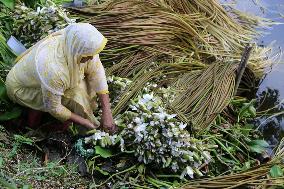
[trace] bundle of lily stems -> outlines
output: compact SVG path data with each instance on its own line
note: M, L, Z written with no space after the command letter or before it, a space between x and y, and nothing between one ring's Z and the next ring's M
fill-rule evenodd
M269 188L277 188L278 185L282 189L284 181L284 176L280 175L274 178L271 177L269 173L273 166L278 166L280 170L284 168L283 162L284 150L284 142L283 138L278 146L275 150L275 154L271 161L265 164L260 165L244 172L227 175L219 176L211 178L192 181L185 184L180 188L187 189L197 189L220 188L228 189L235 188L243 188L246 186L250 188L258 189Z
M171 86L179 92L175 101L169 105L170 110L178 114L180 119L188 123L197 130L206 129L215 118L218 113L222 112L228 104L234 93L236 71L244 47L252 42L259 35L255 28L271 24L268 20L244 14L228 6L223 6L216 0L108 0L98 5L81 8L73 8L68 10L82 19L80 21L89 22L98 28L109 40L106 50L101 54L107 69L107 73L131 78L134 82L122 96L120 101L114 109L114 114L121 113L129 100L135 96L147 82L154 80L157 84ZM254 72L254 77L259 78L264 74L264 68L271 64L271 59L267 58L270 48L260 48L255 45L249 61L248 66Z
M246 45L251 44L253 48L247 68L255 79L260 79L265 73L265 69L274 62L277 56L270 56L271 48L267 47L259 47L253 42L259 35L256 28L269 26L271 22L265 19L245 14L235 9L230 5L222 5L216 0L107 0L100 4L79 8L70 8L69 11L85 22L89 22L98 28L109 40L107 47L102 54L103 61L107 68L107 74L130 78L134 81L122 95L119 102L114 109L114 115L122 112L130 99L136 96L143 87L150 81L155 81L158 85L169 86L178 92L174 101L168 104L169 110L177 114L179 118L200 132L209 128L211 123L215 120L217 114L222 113L236 93L235 88L236 71L238 68L242 52ZM279 148L271 162L258 166L246 172L193 181L186 184L183 188L234 188L242 186L255 186L259 187L279 185L279 178L266 178L272 165L278 164L282 167L283 148ZM243 81L247 80L245 74Z

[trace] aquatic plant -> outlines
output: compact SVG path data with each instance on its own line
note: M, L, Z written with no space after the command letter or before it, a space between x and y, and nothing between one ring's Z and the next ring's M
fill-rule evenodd
M12 13L13 21L13 29L12 34L17 38L28 48L37 42L45 37L49 34L64 28L70 23L76 22L75 20L69 19L63 9L57 6L53 3L48 0L46 6L38 6L36 10L29 8L24 5L15 5L15 9Z

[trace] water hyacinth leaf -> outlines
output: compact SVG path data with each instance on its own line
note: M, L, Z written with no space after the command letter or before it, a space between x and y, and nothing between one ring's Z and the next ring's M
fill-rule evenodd
M252 117L255 117L256 115L256 108L254 106L250 106L248 110L248 111Z
M95 148L96 154L97 154L104 158L107 158L112 156L112 154L110 150L103 148L100 146L95 146Z
M0 115L0 121L6 121L18 118L21 114L22 113L22 109L18 107L14 107L11 111L7 111L4 113Z
M265 151L265 148L269 147L269 144L264 140L252 140L252 141L248 143L249 147L252 152L261 153Z
M283 175L283 171L280 166L276 165L275 165L270 169L270 173L269 171L271 177L275 178L280 177L284 176Z
M248 103L244 103L243 108L242 106L239 112L239 117L238 115L239 119L240 119L244 117L255 117L256 115L256 108L255 110L254 105L256 101L255 99L252 100Z
M13 0L0 0L1 4L2 3L7 7L11 9L14 9L15 3L15 1Z

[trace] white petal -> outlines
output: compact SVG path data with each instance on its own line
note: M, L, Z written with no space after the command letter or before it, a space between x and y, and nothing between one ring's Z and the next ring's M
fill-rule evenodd
M190 178L193 178L193 173L194 175L193 170L190 166L188 166L186 167L187 175L189 175Z

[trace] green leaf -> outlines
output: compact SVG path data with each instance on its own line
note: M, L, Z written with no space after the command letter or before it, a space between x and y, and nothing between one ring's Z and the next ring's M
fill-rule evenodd
M2 168L3 167L4 161L2 157L0 155L0 168Z
M33 145L34 143L35 142L31 139L27 137L20 135L15 134L14 137L14 139L18 142L22 144ZM52 165L55 166L52 164L52 162L47 165L50 169L50 165L51 167Z
M249 147L252 152L261 153L265 151L265 148L261 146L256 145L253 145L249 146Z
M4 81L3 82L0 78L0 101L2 101L7 102L8 100L8 98L6 88Z
M121 186L120 189L129 189L129 188L125 186Z
M261 153L265 151L265 148L269 147L269 144L264 140L252 140L252 141L248 143L249 147L252 152Z
M11 9L14 9L15 4L15 0L0 0L0 2L1 2L7 7Z
M138 171L140 174L144 174L145 172L145 166L146 165L143 164L139 165L138 170Z
M14 107L11 111L7 111L4 113L0 115L0 121L6 121L17 118L21 115L22 111L22 109L18 107Z
M24 189L32 189L32 186L30 185L25 185L21 188Z
M95 146L95 148L96 154L97 154L104 158L107 158L112 156L112 154L110 150L103 148L100 146Z
M110 174L108 172L101 169L100 167L96 166L95 169L96 170L100 172L102 174L106 176Z
M270 146L269 145L265 140L253 140L249 143L253 145L258 145L266 148Z
M249 106L248 112L249 112L252 117L255 117L256 115L256 110L254 106Z
M255 117L256 115L256 108L255 110L254 105L256 101L254 98L253 100L252 100L248 103L243 103L243 106L240 108L238 117L239 120L245 117Z
M17 186L14 181L9 179L10 180L7 180L0 175L0 186L10 189L17 189Z
M249 136L250 132L251 132L253 127L255 127L251 124L247 124L245 125L241 128L241 130L242 134L247 137Z
M14 107L11 111L7 111L4 113L0 115L0 121L6 121L20 117L20 116L22 113L22 109L18 107Z
M284 176L283 175L283 171L278 165L274 165L270 170L270 173L271 177L275 178L280 177Z

